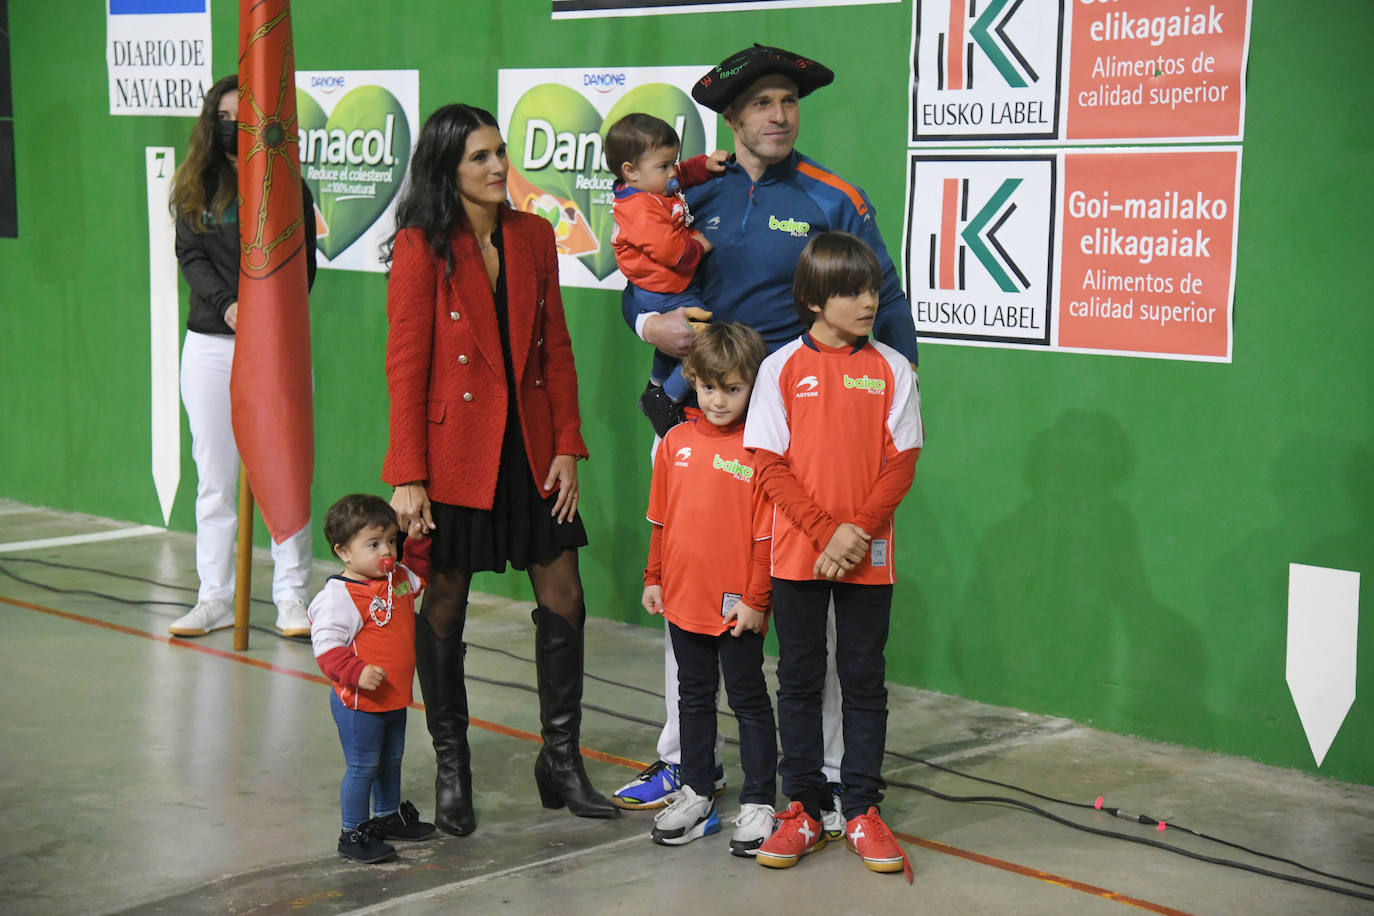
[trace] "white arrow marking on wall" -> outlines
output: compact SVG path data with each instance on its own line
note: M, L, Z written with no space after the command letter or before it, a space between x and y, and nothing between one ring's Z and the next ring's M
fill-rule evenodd
M174 250L174 224L168 205L175 166L174 149L170 147L146 147L150 289L150 335L151 471L164 523L168 522L179 483L180 467L180 444L177 268Z
M1319 768L1355 699L1359 590L1360 573L1356 572L1290 563L1286 679L1316 763Z

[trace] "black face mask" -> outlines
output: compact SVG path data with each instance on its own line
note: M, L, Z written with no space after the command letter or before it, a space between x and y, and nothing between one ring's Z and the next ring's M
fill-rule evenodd
M216 141L223 152L230 156L237 156L237 122L230 120L219 120L214 124L214 134Z

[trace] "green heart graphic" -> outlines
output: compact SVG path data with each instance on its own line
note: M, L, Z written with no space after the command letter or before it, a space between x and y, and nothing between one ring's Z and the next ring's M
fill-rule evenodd
M696 107L686 93L670 84L654 83L635 88L619 99L604 119L583 95L560 84L543 84L527 91L515 105L507 139L513 174L510 184L512 202L517 208L540 214L553 225L560 244L577 256L599 280L617 270L610 240L613 224L610 187L615 176L605 169L601 149L607 129L626 113L644 111L677 126L681 123L683 159L704 152L704 127Z
M297 89L298 120L301 132L302 173L327 226L317 242L325 256L332 259L355 243L380 217L400 189L405 173L411 148L410 129L402 106L389 91L379 86L361 86L346 93L326 119L320 106L304 90Z

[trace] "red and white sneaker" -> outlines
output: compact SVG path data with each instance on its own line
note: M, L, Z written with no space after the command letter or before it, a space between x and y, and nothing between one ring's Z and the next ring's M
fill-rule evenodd
M890 872L903 871L907 881L911 883L913 879L912 869L906 854L882 819L876 807L870 807L868 811L849 820L846 826L846 844L849 849L861 856L866 867L876 872Z
M776 828L758 849L755 856L759 864L771 868L788 868L796 864L801 856L824 847L826 839L821 823L807 814L801 802L792 801L786 810L776 816Z

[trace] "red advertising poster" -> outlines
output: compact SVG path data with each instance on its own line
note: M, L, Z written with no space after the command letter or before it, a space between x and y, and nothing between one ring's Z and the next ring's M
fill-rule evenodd
M1231 355L1231 311L1240 155L1237 149L1064 154L1064 202L1059 297L1059 345L1063 347L1229 360Z
M1065 136L1069 140L1148 138L1238 138L1242 135L1245 67L1249 28L1249 0L1217 0L1207 3L1151 0L1075 3L1070 37Z
M1243 137L1245 73L1250 22L1249 0L964 0L915 0L913 11L909 144L1024 145L1175 141L1236 141Z
M1241 156L1238 147L1143 149L909 153L908 207L902 260L915 327L921 338L970 345L1077 351L1229 363L1232 356L1232 312Z

